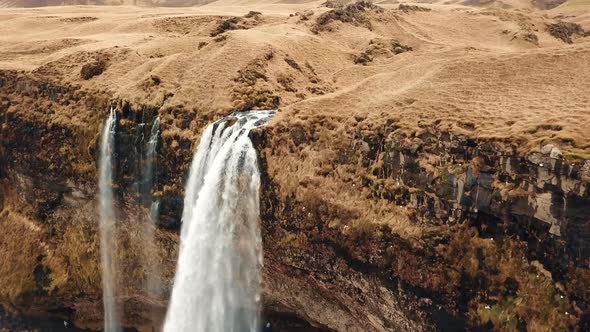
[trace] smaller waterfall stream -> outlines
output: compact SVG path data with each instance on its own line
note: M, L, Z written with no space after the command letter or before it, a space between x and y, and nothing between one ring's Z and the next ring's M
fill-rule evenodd
M168 332L199 331L216 332L255 332L258 328L258 303L260 299L260 270L262 263L261 239L259 228L259 191L260 181L256 152L248 136L250 130L267 121L272 115L271 110L236 114L208 126L203 134L193 160L187 184L182 221L181 245L174 286L163 331Z
M115 219L112 184L112 175L114 146L116 122L116 115L115 110L111 108L109 117L104 124L101 140L100 149L99 172L99 222L100 248L102 271L103 299L104 313L104 330L108 332L117 332L121 331L119 323L118 313L115 301L115 264L113 255L114 253Z
M160 132L160 119L158 115L153 121L148 139L145 143L145 153L142 174L144 206L150 206L148 223L142 226L143 231L145 251L146 279L145 287L149 294L158 297L161 293L160 266L156 242L155 231L158 220L159 208L159 201L153 199L152 190L156 182L157 150Z
M152 200L151 190L155 182L155 172L157 157L157 148L159 140L160 130L160 119L158 115L154 120L151 127L150 132L148 139L145 144L145 161L144 168L142 176L145 184L145 192L147 200L152 204L157 203Z

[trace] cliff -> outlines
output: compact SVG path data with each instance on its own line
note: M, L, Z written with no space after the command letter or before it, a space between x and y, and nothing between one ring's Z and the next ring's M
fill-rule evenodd
M252 132L262 174L261 219L264 253L263 315L278 331L426 331L435 330L582 331L590 328L590 121L587 92L590 88L590 44L584 29L590 28L588 6L572 6L542 12L436 4L424 9L362 3L332 10L315 3L285 5L260 4L259 13L221 3L175 13L170 9L73 7L2 11L0 59L0 285L1 316L12 317L17 330L27 328L19 319L64 320L80 328L97 329L103 324L96 210L98 142L103 122L112 106L118 114L114 171L117 214L118 299L123 305L125 326L142 330L161 325L176 264L185 179L201 133L207 124L233 112L255 108L279 108L271 123ZM147 194L161 201L158 225L144 223L148 212L140 176L142 147L156 116L161 118L155 185ZM551 24L563 24L556 15L566 15L583 30L570 34L572 45L552 34ZM161 267L161 297L147 296L144 286L153 260ZM143 227L154 227L156 245L146 250ZM228 11L236 17L219 16Z

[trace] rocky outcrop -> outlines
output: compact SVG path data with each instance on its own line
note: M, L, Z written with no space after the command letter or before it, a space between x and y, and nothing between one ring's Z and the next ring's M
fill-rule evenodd
M589 321L590 193L590 163L581 159L565 161L557 146L544 146L540 152L520 155L513 143L456 136L433 125L411 135L401 132L395 119L358 117L343 120L320 115L297 120L287 119L279 113L275 121L251 134L259 153L263 177L261 220L265 253L263 315L277 330L355 331L500 329L507 330L552 326L560 330L587 330ZM184 182L199 133L207 123L226 114L199 114L182 108L132 104L101 92L48 82L32 74L5 71L0 73L0 255L5 263L0 268L0 303L11 314L62 319L85 328L100 328L102 313L95 205L97 147L101 124L111 105L118 113L115 161L118 225L119 295L125 311L125 325L140 328L161 323L175 267ZM156 252L144 253L139 233L142 217L148 212L139 175L142 144L156 115L160 115L162 136L158 148L158 164L154 186L146 193L162 201ZM145 255L155 255L162 266L162 297L148 297L142 289L146 276Z
M281 240L264 244L269 250L287 252L278 259L293 272L311 279L328 278L336 288L358 294L370 294L361 282L346 282L338 276L358 272L386 294L395 294L393 304L386 306L380 296L348 300L349 315L354 316L355 310L350 303L361 303L365 314L373 309L372 330L386 330L404 325L391 314L379 310L400 306L406 317L416 317L425 324L425 328L458 329L472 328L521 329L525 326L557 326L566 331L584 327L587 322L588 285L589 201L587 162L568 163L554 150L522 156L515 153L515 147L505 143L460 137L432 128L424 128L421 134L411 137L400 134L395 123L388 121L377 126L369 120L357 119L349 132L330 133L331 119L319 117L305 121L307 127L289 127L278 122L258 139L262 157L269 172L264 203L271 222L262 228L277 235L264 237ZM286 171L285 161L290 157L312 160L316 166L307 179L299 177L301 164L286 169L297 179L291 183L281 174ZM380 209L407 215L406 224L402 221L385 222L387 215L376 216L374 211ZM320 136L334 147L321 146ZM338 189L325 189L328 181ZM537 313L528 312L528 307L534 307ZM574 311L580 316L573 320ZM382 302L372 303L378 297Z

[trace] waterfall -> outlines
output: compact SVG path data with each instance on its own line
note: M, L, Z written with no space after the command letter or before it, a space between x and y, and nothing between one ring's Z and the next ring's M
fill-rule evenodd
M262 263L262 252L259 225L259 191L260 181L256 152L248 136L250 130L266 122L272 115L273 111L258 111L233 115L208 126L203 134L191 165L182 220L181 244L175 280L169 307L163 330L167 332L200 331L215 332L255 332L258 328L258 304L260 300L260 270Z
M102 272L104 318L105 332L116 332L120 331L118 315L114 296L115 278L114 274L115 268L113 253L114 253L114 243L115 219L112 184L112 160L114 149L114 145L116 122L116 115L115 110L111 108L109 117L104 124L100 147L99 174L99 220L100 248Z
M142 226L145 250L146 280L145 287L148 293L155 296L159 296L161 292L160 277L160 267L155 234L156 225L158 221L159 207L159 200L152 200L152 191L155 181L155 173L157 157L157 149L160 131L160 119L158 115L153 121L148 139L145 143L145 152L142 173L142 193L145 205L150 205L149 216L149 223Z
M149 203L153 204L156 202L152 202L152 198L151 191L154 184L154 173L156 164L157 156L157 147L159 139L160 129L160 119L158 115L154 120L151 128L149 137L146 143L145 156L145 160L143 173L144 191L144 195L148 202Z

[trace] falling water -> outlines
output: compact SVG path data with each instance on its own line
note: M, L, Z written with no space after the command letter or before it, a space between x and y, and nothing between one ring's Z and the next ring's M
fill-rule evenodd
M114 144L116 121L116 112L111 108L109 117L105 122L103 129L100 149L99 174L99 219L100 247L102 271L104 318L105 331L110 332L116 332L120 331L117 310L114 295L114 273L115 269L113 256L115 219L112 186L112 160L114 149Z
M160 120L159 116L154 119L150 132L150 135L146 144L145 161L143 175L145 186L146 196L151 203L151 190L153 186L154 182L154 172L156 164L157 152L157 147L159 139L160 129Z
M258 304L260 297L259 285L260 281L259 271L262 264L261 240L258 222L259 214L259 189L260 181L256 152L248 136L250 130L267 121L272 115L271 110L236 114L208 126L203 135L192 163L187 185L181 234L181 245L175 281L164 327L165 332L199 331L216 332L255 332L258 327Z
M155 181L155 172L157 156L157 149L160 131L160 119L158 115L154 120L151 128L149 137L145 144L145 156L142 173L144 204L150 205L149 223L143 226L146 254L145 264L147 268L146 275L146 288L149 294L156 296L160 296L160 267L159 260L157 256L157 247L155 241L155 228L158 221L159 205L159 200L152 200L152 191Z

